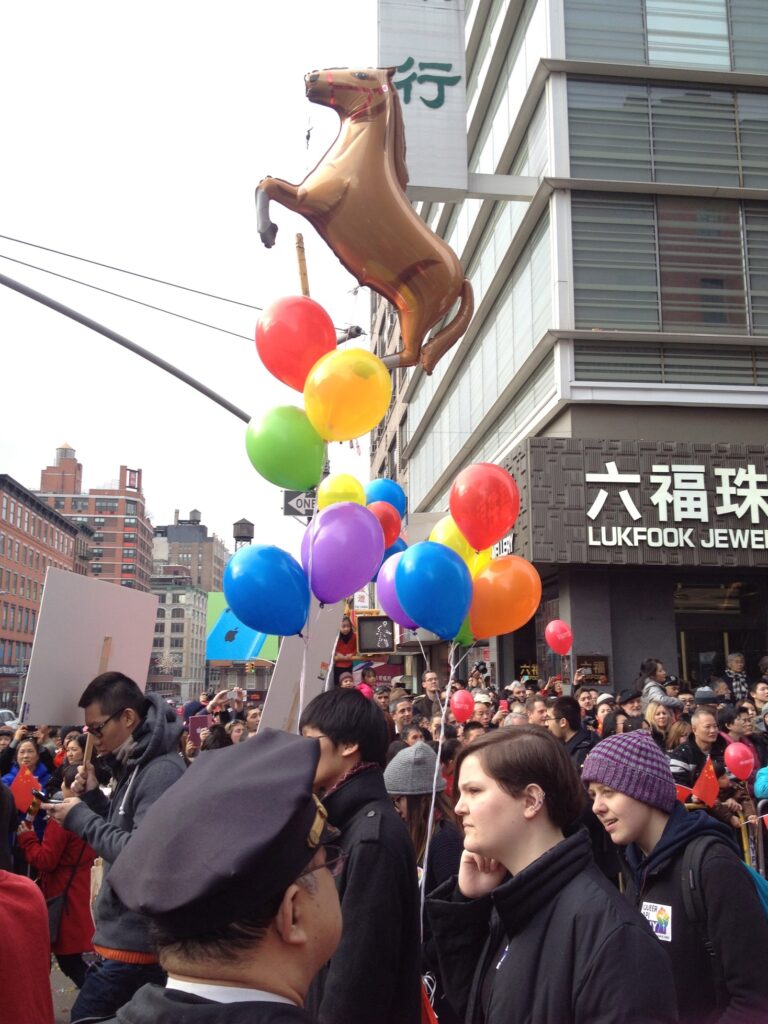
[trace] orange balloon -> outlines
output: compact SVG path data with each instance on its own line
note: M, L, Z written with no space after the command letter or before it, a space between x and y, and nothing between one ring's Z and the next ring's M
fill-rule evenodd
M469 613L470 628L474 636L485 638L512 632L523 626L533 617L541 601L542 586L539 574L531 563L519 556L509 555L494 560L474 578L473 598Z

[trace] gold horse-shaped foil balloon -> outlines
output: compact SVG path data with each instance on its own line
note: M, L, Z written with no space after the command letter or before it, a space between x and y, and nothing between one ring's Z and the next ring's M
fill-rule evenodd
M341 117L340 131L332 147L299 186L269 176L261 181L256 191L259 236L268 248L274 244L277 228L268 217L270 198L307 218L355 278L393 303L398 311L403 349L383 360L389 367L420 364L430 374L441 357L465 333L474 311L473 291L453 250L416 215L404 192L408 179L405 157L405 138L399 100L392 81L395 68L362 70L332 69L305 75L306 94L309 101L334 108ZM454 318L423 345L427 333L449 312L458 298L461 302Z

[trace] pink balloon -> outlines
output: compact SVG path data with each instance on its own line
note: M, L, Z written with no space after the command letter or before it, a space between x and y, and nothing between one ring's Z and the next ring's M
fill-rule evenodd
M551 621L545 628L545 639L550 648L556 653L562 655L567 655L573 645L573 634L570 626L563 620L556 619Z
M751 752L748 746L741 742L732 742L726 748L724 758L728 770L737 778L743 781L749 778L754 770L754 760Z
M458 723L463 723L470 719L474 710L474 701L471 694L466 690L457 690L451 695L450 702L450 706L455 718Z

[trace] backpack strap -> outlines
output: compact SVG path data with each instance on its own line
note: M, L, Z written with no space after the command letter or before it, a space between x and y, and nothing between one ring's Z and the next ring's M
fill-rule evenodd
M709 851L716 846L726 845L719 837L712 835L704 835L695 838L687 845L683 856L681 870L681 894L686 918L700 933L704 947L710 959L718 1002L721 1007L727 1003L726 992L722 968L707 930L707 916L703 890L702 873L703 862Z

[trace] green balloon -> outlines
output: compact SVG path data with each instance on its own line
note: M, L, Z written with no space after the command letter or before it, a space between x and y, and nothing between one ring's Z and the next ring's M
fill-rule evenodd
M471 631L469 623L469 616L467 616L464 621L458 634L455 636L454 641L457 645L464 646L470 646L474 643L475 638Z
M304 491L314 487L320 482L325 456L325 446L323 440L313 427L304 411L294 406L284 406L273 408L252 419L247 428L246 437L246 448L250 460L257 472L270 482L281 488Z

